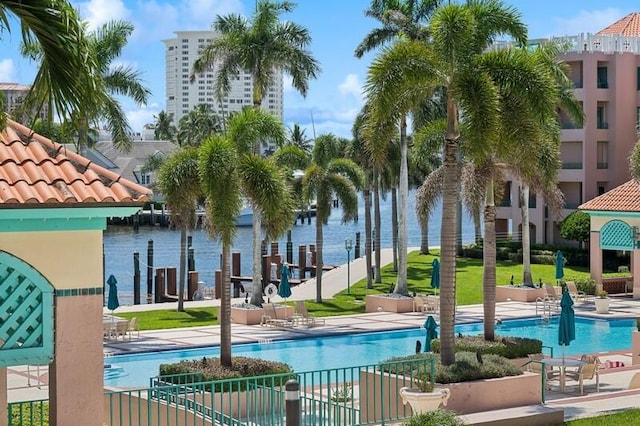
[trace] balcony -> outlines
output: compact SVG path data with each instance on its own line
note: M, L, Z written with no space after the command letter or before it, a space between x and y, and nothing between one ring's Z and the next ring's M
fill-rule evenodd
M597 165L597 169L608 169L608 162L598 162Z
M598 121L597 124L597 129L608 129L608 122L604 122Z
M562 169L575 170L579 170L583 168L583 163L581 162L563 162L562 165Z
M512 205L511 200L509 199L504 199L499 203L498 202L497 207L511 207Z
M605 80L598 80L597 83L597 88L600 89L608 89L608 82Z
M578 126L576 123L568 121L563 121L560 123L561 129L579 129L583 127Z

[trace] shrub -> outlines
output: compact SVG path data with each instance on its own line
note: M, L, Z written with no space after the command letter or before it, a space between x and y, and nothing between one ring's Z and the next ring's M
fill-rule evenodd
M475 353L479 351L483 354L493 354L502 356L509 359L522 358L532 353L542 353L542 341L537 339L514 337L507 336L503 337L497 336L494 341L487 341L481 334L476 336L465 336L456 338L455 347L455 352L466 351ZM431 343L432 350L439 353L439 339L434 339Z
M290 373L293 371L288 364L280 362L268 361L254 358L242 357L233 357L232 362L232 367L225 367L221 365L219 358L210 358L204 357L199 360L186 360L170 364L160 364L159 371L160 376L168 376L182 374L194 373L203 375L201 381L206 382L239 378ZM284 377L275 381L274 384L279 385L286 383L287 377ZM171 383L180 383L176 380L169 377L163 379ZM243 387L244 383L239 386Z
M446 410L439 410L413 415L408 421L403 424L405 426L463 426L467 424L464 421L457 417L456 413Z
M595 295L596 291L596 283L594 279L589 277L585 277L583 278L579 278L575 280L576 287L578 291L581 291L588 295Z
M435 382L440 384L462 382L519 375L523 374L521 369L516 366L510 361L504 357L491 354L478 356L476 353L466 352L456 352L456 362L450 366L442 366L438 357L434 357L435 361ZM416 371L407 371L407 367L411 365L418 370L423 363L418 362L413 364L409 361L417 361L429 357L433 357L431 354L417 354L403 357L397 357L391 358L380 363L382 370L389 373L415 377L419 377L420 372ZM406 364L400 364L392 365L386 364L395 361L406 361ZM479 362L478 358L482 359L482 363Z

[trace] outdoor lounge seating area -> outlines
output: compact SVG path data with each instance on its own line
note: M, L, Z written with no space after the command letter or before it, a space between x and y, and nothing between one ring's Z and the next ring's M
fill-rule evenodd
M529 361L525 364L527 371L539 374L542 374L544 365L545 381L547 390L552 390L564 393L573 393L576 386L580 395L584 395L585 386L587 381L594 381L595 387L595 391L599 393L600 383L600 370L603 366L598 357L594 355L583 354L579 359L571 357L547 357L542 354L530 354Z
M121 338L123 342L127 338L130 342L132 337L135 334L138 339L140 336L137 317L133 317L131 320L111 315L103 315L103 340L112 340L117 341Z

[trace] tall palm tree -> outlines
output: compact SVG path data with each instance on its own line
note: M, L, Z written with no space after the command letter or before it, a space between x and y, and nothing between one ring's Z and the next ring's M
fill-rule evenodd
M342 206L343 222L353 221L357 213L357 192L362 187L364 178L362 170L351 160L344 158L344 147L338 138L331 134L325 134L316 137L311 163L305 170L303 181L303 191L307 200L316 198L316 302L321 303L322 299L323 236L323 227L327 222L331 212L333 198L337 198Z
M432 96L436 90L443 89L447 94L447 127L444 137L444 154L443 209L441 229L441 362L448 366L455 361L454 336L455 319L456 211L459 175L459 140L461 127L465 128L465 149L481 150L487 140L493 140L499 129L499 92L492 76L478 67L487 53L487 49L497 35L511 36L517 43L526 44L526 28L518 12L496 0L477 0L463 4L450 4L439 6L431 16L428 30L430 39L426 42L401 41L386 50L372 63L366 90L372 106L370 132L381 137L392 134L392 125L417 106L418 102ZM519 84L529 84L524 77ZM465 118L463 122L459 120L461 113Z
M154 138L157 140L165 140L174 141L176 134L177 130L173 123L173 113L168 114L164 111L162 111L157 114L153 116L156 121L154 125Z
M230 80L243 70L251 73L253 84L252 102L255 109L260 109L265 95L270 85L276 83L277 70L282 70L292 77L292 86L304 96L306 96L309 80L316 78L320 71L318 63L307 50L312 40L307 29L290 21L280 21L279 15L293 11L294 4L288 1L278 2L267 0L257 0L255 13L251 20L237 14L216 17L212 27L218 35L204 47L199 57L193 64L192 81L200 74L217 64L215 87L219 99L230 91ZM259 206L253 205L253 281L254 289L251 302L258 305L262 304L261 273L261 219ZM260 143L267 139L263 137L254 139L253 153L258 154L260 149Z
M95 66L94 59L89 53L83 25L77 12L67 0L34 0L29 2L9 1L0 2L0 21L5 29L10 30L15 18L21 28L22 41L24 45L38 44L41 54L38 58L40 64L30 91L24 103L38 109L45 103L49 104L50 114L55 109L61 116L67 116L70 111L77 109L85 102L84 96L86 92L96 87L91 77Z
M171 212L171 220L180 230L179 290L177 311L184 312L184 298L186 271L187 235L190 229L193 229L196 223L196 210L198 201L202 196L198 166L198 150L192 147L185 147L176 152L161 165L158 177L158 188L165 198L167 205Z
M372 30L364 39L356 49L355 53L357 57L362 57L364 53L398 39L417 40L426 40L428 33L428 28L425 24L439 4L439 0L372 0L370 9L366 10L365 14L378 20L382 23L382 27ZM400 125L400 160L399 183L398 233L397 237L398 253L398 274L394 293L408 294L407 279L407 223L406 216L408 208L408 178L406 128L406 115L401 115L395 123L389 121L388 126ZM369 141L380 146L390 142L383 139L376 141L372 140L375 133L371 131ZM379 151L375 161L377 165L385 164ZM381 277L378 272L375 277Z
M229 120L227 133L223 135L214 135L207 139L200 148L199 165L200 174L206 196L206 208L209 221L209 232L212 237L220 238L222 245L222 274L223 278L220 313L221 335L221 363L226 366L231 365L230 267L230 250L236 234L236 220L241 208L243 198L248 198L260 211L264 217L265 230L268 237L277 238L289 228L293 220L293 202L282 168L271 159L254 154L252 148L255 143L255 138L268 137L275 140L283 140L285 136L284 126L273 115L259 110L245 109L240 113L236 114ZM263 284L259 282L259 293L261 298Z

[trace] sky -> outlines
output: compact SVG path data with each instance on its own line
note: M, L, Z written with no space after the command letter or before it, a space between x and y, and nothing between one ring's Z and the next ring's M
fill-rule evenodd
M370 0L293 0L297 5L293 12L282 15L282 19L290 20L307 28L313 39L308 51L319 61L322 71L317 79L310 81L308 93L305 99L291 87L289 78L285 75L284 123L290 129L296 122L304 129L307 137L330 132L338 136L351 138L351 125L363 104L362 87L366 79L368 65L374 57L375 51L359 59L352 52L368 32L380 26L378 22L364 15L364 10L370 5ZM71 0L92 29L112 19L124 19L134 24L135 29L118 62L134 66L140 71L142 80L152 93L147 105L139 106L124 98L121 102L134 131L141 131L144 125L155 121L154 116L165 109L165 52L162 40L175 37L174 31L210 29L217 15L235 13L250 17L255 7L255 0L99 0L79 1ZM535 38L596 32L631 12L640 11L640 5L630 0L610 0L606 2L591 0L572 1L564 0L503 0L505 4L518 9L529 29L529 38ZM0 81L30 84L36 72L35 65L21 58L18 52L20 33L18 25L12 27L13 33L2 32L0 39Z

